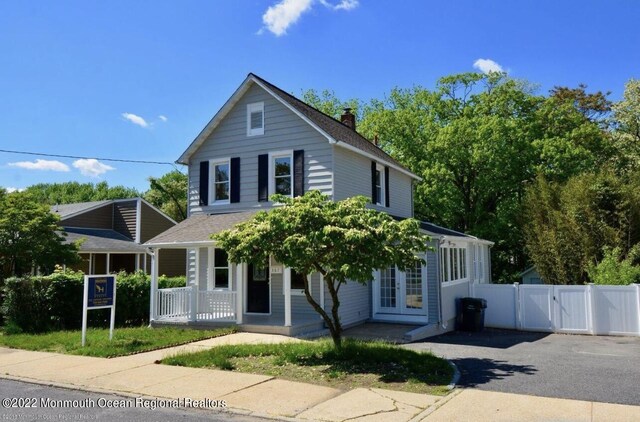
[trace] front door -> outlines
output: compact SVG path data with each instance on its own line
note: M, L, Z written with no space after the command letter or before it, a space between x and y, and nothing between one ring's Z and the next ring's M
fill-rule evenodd
M247 284L247 313L270 313L270 296L269 273L269 266L262 267L251 264L248 265Z
M424 314L426 283L425 270L422 265L416 263L416 267L403 272L394 267L382 270L380 269L378 283L379 287L378 302L378 312L392 314Z

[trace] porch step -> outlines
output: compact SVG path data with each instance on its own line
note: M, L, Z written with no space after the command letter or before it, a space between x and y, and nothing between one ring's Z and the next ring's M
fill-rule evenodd
M294 324L293 326L289 327L278 325L250 324L242 324L238 325L239 331L268 334L276 334L288 336L299 336L325 329L322 321L315 321L313 322L309 322L302 324Z
M230 327L237 325L232 322L199 321L194 321L158 320L153 320L150 325L153 328L168 327L177 328L194 329L205 330L209 330L213 328Z

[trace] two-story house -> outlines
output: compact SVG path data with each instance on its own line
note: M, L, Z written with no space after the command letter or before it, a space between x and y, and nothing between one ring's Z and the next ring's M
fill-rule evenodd
M152 281L151 323L236 324L243 330L281 333L292 335L322 329L323 321L307 302L302 291L303 279L277 262L272 262L265 268L244 264L230 264L224 251L218 248L209 236L250 218L257 210L269 210L273 205L267 198L274 193L297 196L311 189L319 190L336 201L355 195L368 195L374 208L400 218L413 217L413 184L420 178L358 133L354 116L347 108L339 121L321 112L254 74L249 75L181 156L178 162L189 166L188 206L189 218L145 243L157 254L162 249L180 248L189 250L188 285L183 288L158 290ZM431 236L435 252L426 253L427 264L404 272L392 267L372 274L372 282L366 285L353 282L340 287L340 316L345 327L369 320L390 321L417 324L410 338L453 327L456 297L469 296L470 283L490 281L489 242L424 222L423 230ZM312 295L327 308L332 304L321 276L315 273L310 279ZM153 268L157 267L158 259L153 258Z

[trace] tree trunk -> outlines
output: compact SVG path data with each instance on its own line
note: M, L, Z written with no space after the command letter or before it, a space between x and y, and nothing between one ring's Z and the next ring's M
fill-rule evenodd
M342 345L341 339L342 329L338 314L339 302L336 288L333 284L333 280L329 279L325 277L325 281L332 299L332 314L330 317L320 304L318 304L312 296L309 289L309 282L307 277L305 277L305 296L308 302L318 314L320 314L329 329L332 339L336 348L340 349Z

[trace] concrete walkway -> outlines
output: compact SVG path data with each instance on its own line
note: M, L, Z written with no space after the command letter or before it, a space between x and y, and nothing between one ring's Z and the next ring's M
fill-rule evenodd
M202 350L221 344L271 343L301 341L287 337L262 334L238 333L232 335L201 341L182 346L124 357L108 359L0 348L0 377L47 384L83 390L123 394L137 397L203 400L225 400L230 411L251 415L282 419L333 421L372 421L509 420L574 420L579 421L614 420L640 420L640 407L585 402L470 390L457 391L444 397L376 389L357 388L346 392L332 388L282 380L267 376L216 370L157 365L156 360L181 352Z

